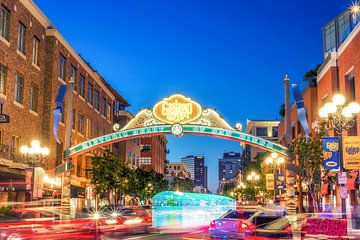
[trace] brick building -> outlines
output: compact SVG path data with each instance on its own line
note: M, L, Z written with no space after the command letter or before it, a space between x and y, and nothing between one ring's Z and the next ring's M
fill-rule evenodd
M346 97L346 104L353 101L360 102L360 53L358 50L360 46L360 30L359 17L354 17L350 10L346 10L323 27L324 60L317 73L317 79L316 84L311 84L305 87L302 93L307 114L310 132L314 132L317 120L320 120L318 115L319 109L332 100L332 98L336 93L340 93ZM327 203L330 203L335 206L339 206L340 202L339 191L339 185L329 186L329 187L324 199ZM293 138L304 133L302 127L298 121L297 116L296 105L293 103L291 111L291 118ZM358 203L360 199L356 198L359 187L354 179L352 189L350 192L350 203L353 205ZM360 125L355 123L354 127L345 132L344 135L357 136L360 131ZM281 140L283 139L285 130L284 122L282 121L279 126L279 135ZM334 136L334 131L328 131L326 135ZM356 121L359 122L359 114Z
M157 136L145 137L140 139L140 162L139 164L140 166L150 170L150 169L163 174L165 170L166 157L167 151L166 147L167 141L166 137L163 135L159 135Z
M0 126L1 155L0 162L1 180L12 181L20 180L24 181L24 170L26 166L26 156L21 155L19 149L23 145L29 145L32 140L36 139L40 140L42 146L50 148L50 152L43 167L47 170L52 170L61 162L64 149L65 129L64 116L61 122L58 131L60 143L57 143L53 135L53 110L56 106L55 101L60 86L68 84L72 77L75 81L74 102L73 109L67 109L67 100L65 96L63 117L68 111L73 111L74 115L73 119L72 144L76 144L91 138L112 132L113 118L114 109L130 105L83 59L77 53L35 4L30 0L3 0L0 6L0 98L6 100L3 112L11 116L11 122ZM72 180L72 185L83 190L91 184L87 170L90 166L90 157L102 150L98 149L91 153L84 154L73 159ZM18 185L13 200L25 201L25 190ZM6 200L7 193L0 192L1 201ZM85 201L81 201L82 206Z

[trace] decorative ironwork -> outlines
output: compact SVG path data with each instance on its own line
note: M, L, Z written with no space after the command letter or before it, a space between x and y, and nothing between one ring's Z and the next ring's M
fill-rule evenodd
M331 114L328 115L328 118L326 118L322 121L325 123L325 128L327 131L331 130L335 130L336 134L341 134L345 131L351 128L355 125L356 121L356 115L352 115L351 117L346 117L342 114L343 110L343 106L338 106L335 113Z

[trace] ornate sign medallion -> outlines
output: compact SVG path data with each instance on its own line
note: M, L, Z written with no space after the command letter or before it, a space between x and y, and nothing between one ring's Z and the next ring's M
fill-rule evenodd
M179 94L176 94L169 97L170 98L165 98L161 101L156 104L153 109L153 114L155 118L166 123L175 124L184 124L193 121L197 119L201 116L201 112L202 110L200 105L194 101Z

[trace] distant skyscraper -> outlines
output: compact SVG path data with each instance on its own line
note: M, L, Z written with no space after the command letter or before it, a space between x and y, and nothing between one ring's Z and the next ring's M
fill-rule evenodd
M187 167L190 173L191 180L192 180L195 186L201 186L207 188L207 169L204 163L206 157L202 156L197 156L191 155L181 158L181 162L183 162Z
M219 181L233 179L237 177L238 170L240 170L241 166L241 154L238 152L226 152L223 154L223 158L219 158Z

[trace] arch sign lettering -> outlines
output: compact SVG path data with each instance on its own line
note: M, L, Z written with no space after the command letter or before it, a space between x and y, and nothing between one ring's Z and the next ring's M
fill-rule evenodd
M207 136L222 138L253 145L268 151L274 152L287 157L287 148L273 142L251 135L241 132L241 124L237 123L235 127L231 127L215 110L208 108L203 108L196 102L189 98L179 94L175 94L156 103L154 107L141 110L129 123L121 128L118 124L113 125L115 132L86 141L67 149L64 154L65 158L71 158L77 155L91 150L98 147L125 140L147 136L166 134L172 134L179 137L184 134L189 134Z

